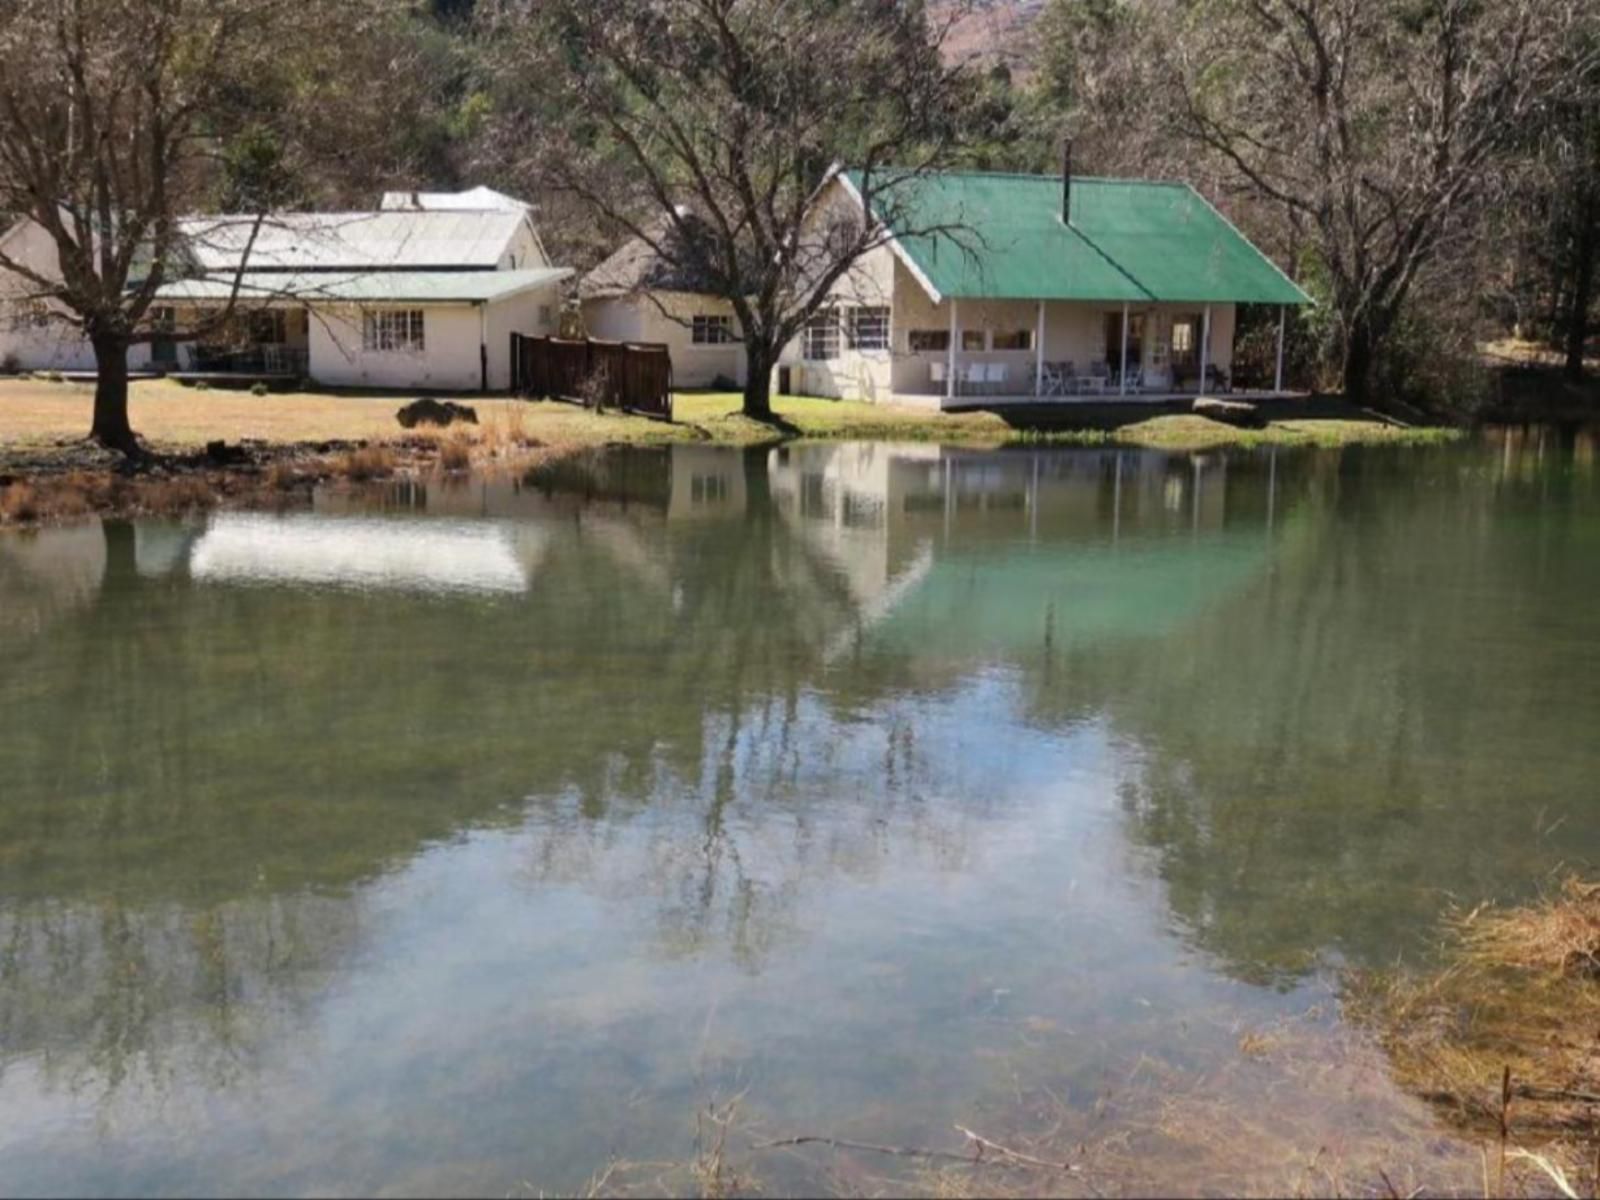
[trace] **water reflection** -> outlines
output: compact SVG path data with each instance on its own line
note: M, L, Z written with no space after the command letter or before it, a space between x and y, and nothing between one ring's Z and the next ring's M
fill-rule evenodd
M1468 895L1523 886L1552 862L1593 853L1596 626L1600 508L1592 451L1508 433L1486 446L1437 452L1180 456L1105 450L977 454L924 446L801 446L741 453L701 447L605 452L514 478L321 496L313 514L92 527L0 542L0 778L0 1153L37 1189L101 1188L133 1154L129 1188L185 1191L228 1177L241 1190L502 1190L538 1165L541 1185L576 1186L610 1153L664 1154L705 1087L760 1083L761 1104L783 1121L923 1141L970 1104L1019 1090L1019 1070L1088 1105L1099 1073L1144 1052L1178 1065L1233 1052L1239 1022L1278 1012L1327 960L1385 961L1419 943L1447 888ZM117 1120L94 1136L73 1124L82 1105L109 1106Z

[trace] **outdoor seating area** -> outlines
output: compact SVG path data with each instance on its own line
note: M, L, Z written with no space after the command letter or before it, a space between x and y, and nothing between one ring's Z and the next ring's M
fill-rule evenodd
M1203 375L1198 367L1159 370L1129 367L1125 386L1121 373L1105 361L1079 364L1071 360L1044 361L1021 370L1011 364L991 362L956 363L952 387L947 364L939 361L929 362L929 383L931 392L956 397L997 397L1030 396L1044 398L1109 397L1117 396L1164 397L1179 393L1227 394L1233 390L1229 371L1215 364L1207 364Z

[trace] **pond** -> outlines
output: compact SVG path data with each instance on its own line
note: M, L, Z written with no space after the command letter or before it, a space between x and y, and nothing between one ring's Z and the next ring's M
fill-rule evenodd
M916 1179L912 1162L822 1146L751 1151L750 1144L805 1135L961 1151L959 1124L1005 1144L1056 1145L1127 1180L1198 1190L1277 1185L1320 1152L1450 1173L1460 1150L1428 1111L1389 1085L1375 1041L1339 1005L1349 973L1427 955L1447 904L1530 894L1556 869L1600 860L1600 469L1590 436L1508 429L1453 447L1185 455L1094 449L984 452L883 444L606 451L530 475L320 496L311 512L98 524L0 538L0 1190L17 1193L529 1194L581 1190L609 1163L626 1163L605 1187L694 1186L675 1174L726 1117L729 1152L768 1189L868 1191Z

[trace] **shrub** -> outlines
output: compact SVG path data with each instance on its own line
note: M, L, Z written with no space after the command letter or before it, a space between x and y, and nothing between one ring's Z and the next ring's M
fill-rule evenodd
M20 373L20 361L15 353L7 353L0 360L0 369L6 373L15 375Z
M11 485L0 491L0 520L16 522L27 522L36 519L40 512L40 500L36 491L29 483L19 482Z
M259 397L266 397L269 393L269 386L263 381L257 381L251 386L250 391L252 395Z
M64 381L64 374L59 370L52 369L44 372L43 378L49 382L56 383L60 383Z
M596 412L604 412L608 391L608 377L604 365L596 368L582 380L578 389L578 398L584 407L592 409Z
M192 386L195 390L202 391L210 390L210 384L204 380L197 380L193 382Z

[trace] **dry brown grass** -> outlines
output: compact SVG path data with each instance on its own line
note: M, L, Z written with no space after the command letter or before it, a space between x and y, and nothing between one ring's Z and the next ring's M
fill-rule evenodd
M1555 895L1535 905L1504 909L1483 905L1452 923L1466 958L1484 965L1590 980L1600 977L1600 883L1589 883L1570 876L1562 881Z
M0 491L0 521L19 523L29 523L37 519L40 514L39 496L36 488L31 483L24 481L11 484Z
M459 433L440 441L438 453L438 464L443 470L451 472L462 472L471 468L473 440L469 435Z
M1432 971L1367 973L1352 976L1346 999L1346 1014L1377 1034L1400 1085L1429 1101L1454 1124L1487 1140L1493 1147L1484 1167L1484 1193L1561 1192L1579 1180L1590 1193L1599 1188L1600 1098L1600 886L1570 878L1539 903L1508 909L1485 906L1447 918L1444 966Z
M354 482L363 482L387 477L393 474L396 466L396 456L392 449L383 445L369 445L346 452L333 458L329 465L334 474Z

